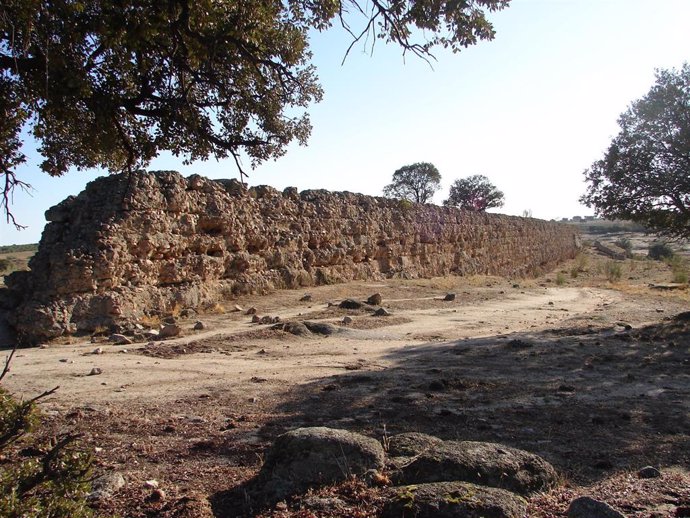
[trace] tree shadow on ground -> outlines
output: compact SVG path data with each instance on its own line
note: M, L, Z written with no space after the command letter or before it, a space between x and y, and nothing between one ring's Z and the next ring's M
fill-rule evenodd
M646 465L690 467L690 356L688 349L690 326L684 321L671 321L635 330L618 327L573 327L534 333L398 347L387 356L392 366L383 368L361 362L345 372L290 389L287 399L282 399L271 418L262 424L258 435L269 441L284 431L301 426L326 426L357 431L377 438L408 431L419 431L447 439L497 442L537 453L551 462L564 477L578 484L591 484L618 471L636 470ZM240 497L245 487L217 494L212 500L219 516L227 516L228 503Z

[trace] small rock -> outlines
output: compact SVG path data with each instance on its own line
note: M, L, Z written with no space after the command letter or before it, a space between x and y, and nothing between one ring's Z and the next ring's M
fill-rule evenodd
M98 368L99 367L93 367L88 375L91 376L98 375L102 374L102 369Z
M94 349L92 352L92 354L96 355L100 355L103 354L103 349L99 347L99 348Z
M329 323L323 322L313 322L305 321L304 324L312 333L326 335L324 336L329 336L338 332L339 328Z
M312 300L312 295L307 293L308 294L306 294L300 298L300 301L303 302L311 302Z
M203 322L199 321L197 321L194 326L193 329L196 330L201 330L205 329L205 326Z
M390 313L384 308L379 308L374 312L374 316L390 316Z
M60 359L59 362L66 363L70 360L64 358L62 359Z
M233 310L235 312L242 312L243 310L243 308L242 307L238 305L234 305Z
M625 518L625 516L604 502L599 501L587 496L583 497L580 497L572 501L568 509L567 514L567 518Z
M645 466L639 470L637 474L640 479L646 479L657 478L661 476L660 470L652 466Z
M162 327L158 335L163 338L174 337L180 335L181 331L181 327L176 324L167 324Z
M245 314L248 315L254 315L258 312L257 311L255 307L250 307L246 312Z
M144 483L145 487L153 489L155 489L159 487L159 483L157 480L153 479L149 480L146 480Z
M253 313L252 319L252 323L258 323L262 320L261 319L258 315L254 314Z
M165 500L166 496L166 493L162 490L157 488L152 491L147 500L153 502L159 502Z
M272 320L272 323L277 323L281 322L281 318L278 316L274 316Z
M445 391L446 389L446 385L443 381L439 380L435 380L429 383L429 390L434 391Z
M563 384L558 387L558 391L561 392L569 392L571 393L576 391L575 387L570 385L564 384Z
M362 303L353 299L346 299L342 301L341 301L339 305L338 306L342 309L360 309L364 306L363 305Z
M120 334L113 334L109 337L108 341L114 343L114 345L130 345L132 342L129 338L124 335Z
M269 316L268 316L261 317L260 322L260 323L265 325L274 323L273 317Z
M273 329L279 329L297 336L307 336L312 334L305 325L300 322L285 322L287 323L275 325Z
M164 318L163 319L163 323L172 325L177 323L177 319L173 316L168 316Z
M454 293L447 293L443 299L443 301L454 301L456 297L456 294Z
M93 480L92 485L93 491L86 497L90 500L98 500L111 497L115 492L122 488L125 484L125 480L122 474L115 472L113 473L108 473L100 476Z
M371 305L378 306L380 306L382 302L382 297L380 293L375 293L368 298L366 302Z
M352 317L346 316L342 319L342 323L346 325L348 325L352 323L353 321Z

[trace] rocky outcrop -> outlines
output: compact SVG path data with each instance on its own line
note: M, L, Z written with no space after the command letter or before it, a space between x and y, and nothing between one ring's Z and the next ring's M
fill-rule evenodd
M352 476L363 476L369 469L381 469L384 465L384 450L377 440L350 431L320 427L294 429L279 436L268 453L258 478L262 483L264 496L278 499L313 486L343 481Z
M396 463L400 466L394 478L405 484L414 484L445 481L462 481L500 488L523 495L551 489L557 485L558 476L553 466L537 455L521 450L494 443L469 441L445 441L435 445L432 437L426 441L427 446L402 463L399 457L394 460L394 468ZM424 445L424 441L417 440L414 445L406 444L407 448L412 451L417 447Z
M505 490L456 481L457 482L440 482L390 488L384 494L386 501L381 514L381 518L520 518L526 516L527 502L517 495Z
M31 272L8 275L4 305L13 309L10 322L26 340L37 341L66 333L124 326L147 314L169 312L181 307L201 309L238 294L392 276L425 277L448 275L487 274L518 277L530 275L575 255L578 245L577 231L569 226L532 219L461 211L448 207L402 204L397 201L344 192L277 190L265 185L248 189L235 180L211 180L195 175L185 178L174 171L107 176L91 182L83 192L46 211L47 223L37 253L30 262Z

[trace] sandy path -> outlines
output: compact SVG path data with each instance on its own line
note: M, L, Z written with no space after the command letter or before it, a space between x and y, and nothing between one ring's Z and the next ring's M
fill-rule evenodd
M270 388L310 382L318 378L336 374L354 366L372 370L384 369L390 366L386 356L392 350L433 341L439 342L536 330L595 311L599 307L620 300L620 295L613 291L588 288L561 288L555 287L512 292L500 298L472 304L457 303L441 309L416 309L396 311L395 315L410 318L409 323L369 330L346 329L334 336L287 340L257 339L237 342L230 351L183 355L172 359L153 358L134 353L142 345L126 346L102 345L103 354L91 354L96 347L91 342L21 350L16 354L11 372L3 384L11 391L28 398L57 385L61 388L50 400L60 406L148 400L166 401L192 394L219 391L233 391L249 399L263 397ZM247 317L238 313L213 316L211 330L182 338L173 343L185 344L191 341L222 340L219 336L248 330ZM273 296L271 309L287 318L299 315L308 316L305 306L291 304L285 296ZM92 368L102 368L102 375L88 375ZM257 384L257 378L267 382Z

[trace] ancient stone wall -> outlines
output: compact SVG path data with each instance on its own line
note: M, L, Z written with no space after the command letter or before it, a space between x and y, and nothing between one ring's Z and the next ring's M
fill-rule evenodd
M491 274L513 277L528 276L575 255L579 240L573 227L534 219L460 211L452 208L407 203L345 192L278 190L263 185L248 190L234 180L210 180L196 175L186 178L175 172L141 173L129 176L115 175L93 180L79 196L70 197L46 212L47 224L37 253L30 263L31 271L7 277L11 322L22 336L34 341L74 332L126 324L153 312L164 313L174 307L204 308L237 294L392 276L425 277L448 275Z

